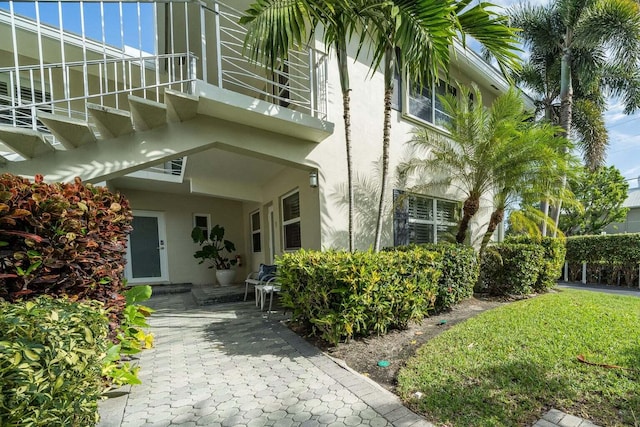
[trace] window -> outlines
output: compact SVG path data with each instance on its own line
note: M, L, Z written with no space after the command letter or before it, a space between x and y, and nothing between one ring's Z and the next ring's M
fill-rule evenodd
M434 87L423 87L419 92L417 87L411 87L408 100L408 112L410 115L430 123L440 126L450 121L451 117L444 111L444 107L438 97L447 94L456 95L456 89L440 80Z
M295 192L285 196L282 199L282 219L284 239L284 250L295 250L301 248L300 208L299 199L299 192L295 190Z
M257 212L252 213L250 217L251 222L252 244L252 250L254 253L261 252L261 230L260 211L255 211Z
M210 226L210 215L208 214L199 214L197 213L193 215L193 227L197 227L201 228L205 236L208 238L209 234Z
M50 93L35 89L21 86L20 89L20 96L21 104L29 105L34 104L38 104L38 110L48 112L52 112L52 108L51 104L40 104L46 101L51 101L51 97ZM11 109L0 112L0 124L18 125L24 127L27 125L31 126L33 119L33 112L31 107L19 107L14 109L15 113L15 119ZM13 89L13 101L8 82L0 81L0 107L6 107L17 106L17 92ZM40 121L36 120L39 129L43 129L44 125ZM32 84L38 84L36 81Z
M448 240L458 223L460 208L457 202L433 198L421 195L405 193L394 189L394 206L396 207L394 215L394 242L395 246L413 243L436 243L443 240Z

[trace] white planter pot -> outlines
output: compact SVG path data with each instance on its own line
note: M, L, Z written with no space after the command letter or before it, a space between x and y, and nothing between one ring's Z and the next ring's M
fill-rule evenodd
M230 269L228 270L216 270L216 278L220 286L229 286L233 281L235 277L235 270Z

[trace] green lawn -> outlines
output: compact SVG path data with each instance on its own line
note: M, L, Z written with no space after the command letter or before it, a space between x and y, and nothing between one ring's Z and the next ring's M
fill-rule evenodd
M489 311L456 326L424 345L399 374L398 391L411 407L435 422L453 426L497 426L530 425L547 410L554 407L604 426L640 425L640 298L616 296L584 291L568 290L518 302ZM580 363L576 357L582 353L588 361L628 367L636 370L610 369ZM416 390L424 393L420 399L413 397Z

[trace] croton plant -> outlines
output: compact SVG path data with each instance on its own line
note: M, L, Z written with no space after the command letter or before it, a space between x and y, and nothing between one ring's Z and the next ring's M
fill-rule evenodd
M85 184L77 177L73 183L46 184L41 176L36 176L35 182L9 174L1 174L0 179L0 298L12 302L22 299L29 299L44 294L67 297L72 300L97 300L103 302L110 313L112 333L117 328L119 316L125 305L123 276L126 252L126 238L131 229L132 214L127 201L123 196L111 193L108 189Z

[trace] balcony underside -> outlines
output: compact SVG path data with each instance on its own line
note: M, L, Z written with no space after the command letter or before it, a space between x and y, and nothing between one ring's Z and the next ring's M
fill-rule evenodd
M100 120L104 128L96 140L87 139L83 144L66 143L64 149L61 144L50 150L40 150L30 158L20 161L8 161L0 167L1 171L27 176L43 175L47 181L70 181L77 176L88 182L99 182L112 179L181 157L191 155L217 147L229 151L267 159L284 164L302 164L315 145L330 135L333 129L332 124L295 111L199 82L195 95L167 91L166 107L162 109L160 104L140 108L140 99L133 97L129 100L135 104L135 114L125 115L111 109L98 109L91 111L93 123ZM124 126L110 127L114 115L121 121L125 118L132 120L134 126L121 134L115 133ZM67 121L57 121L50 114L47 121L49 126L71 126ZM31 139L36 138L50 148L44 139L30 134ZM163 125L159 117L166 113L166 121ZM27 137L18 133L14 139ZM19 145L21 141L12 141L13 146ZM147 124L153 120L153 126Z

